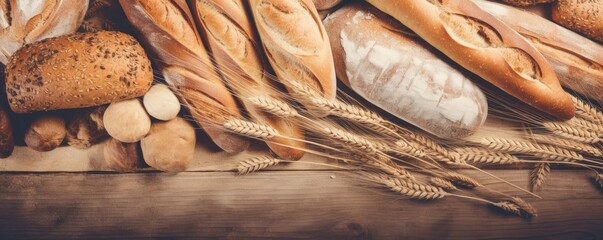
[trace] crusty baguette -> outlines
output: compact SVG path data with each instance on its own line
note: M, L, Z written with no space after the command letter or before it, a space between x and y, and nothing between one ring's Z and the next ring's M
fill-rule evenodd
M245 150L249 145L249 141L238 135L225 131L220 126L226 120L232 118L241 118L241 114L234 99L220 77L215 70L198 33L189 8L184 0L119 0L130 22L136 30L149 51L155 55L154 62L160 69L167 83L171 85L180 97L180 101L187 106L193 118L219 147L228 152L239 152Z
M60 36L75 32L81 24L88 6L88 0L46 0L24 1L4 0L0 2L0 62L4 64L8 63L8 58L22 46L31 43L48 38Z
M320 11L328 10L343 2L343 0L312 0L317 10Z
M305 144L301 141L304 137L302 130L288 119L276 117L262 112L246 99L253 97L267 97L283 101L285 100L277 93L278 89L271 83L269 78L263 73L264 65L256 36L242 0L225 1L221 0L193 0L191 4L193 15L199 27L200 32L205 39L221 74L241 101L254 121L271 126L276 129L279 133L288 138L276 137L267 143L271 150L282 159L291 160L296 160L303 157ZM291 146L296 148L289 148L284 146Z
M364 3L352 3L344 6L333 13L323 22L330 37L338 78L353 90L373 104L394 115L424 130L442 138L461 138L475 133L486 119L488 107L486 97L480 89L459 70L442 59L442 55L417 36L404 29L399 22L368 4Z
M539 4L548 3L550 3L555 1L557 0L502 0L503 2L516 6L531 6Z
M143 49L132 36L117 32L98 32L96 33L76 34L47 39L25 46L14 54L6 67L6 89L11 109L16 113L96 106L119 100L142 96L150 88L153 78L153 74L150 62Z
M552 6L552 19L559 24L570 29L578 32L592 39L603 43L603 0L559 0Z
M562 85L579 93L585 96L603 103L603 45L594 42L578 34L560 26L544 18L516 8L483 0L474 0L481 8L492 14L521 34L533 44L547 59L555 71Z
M328 38L319 16L311 0L292 1L288 0L250 0L249 3L261 40L269 61L279 79L299 102L307 106L312 106L306 93L302 93L294 85L293 81L303 84L321 97L331 100L336 98L336 80L333 60Z
M476 74L515 97L532 106L559 119L571 119L574 115L575 109L570 97L562 88L553 70L541 53L519 34L491 15L482 10L471 1L455 0L430 1L426 0L367 0L373 5L397 19L439 50L468 70Z

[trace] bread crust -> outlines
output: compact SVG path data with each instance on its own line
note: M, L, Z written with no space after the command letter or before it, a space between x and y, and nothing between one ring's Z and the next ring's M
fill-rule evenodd
M10 60L6 68L6 89L10 106L13 111L17 113L96 106L120 100L142 96L150 88L153 78L153 73L150 62L142 48L134 38L126 34L115 32L97 32L71 35L48 39L28 45L16 52Z
M590 0L586 1L582 0L558 0L553 4L552 11L552 19L557 23L572 30L580 33L587 37L600 42L603 43L603 0Z
M541 53L519 34L491 15L485 12L470 1L456 0L429 1L425 0L368 0L368 2L397 19L439 50L468 70L476 74L520 100L558 119L567 120L574 116L575 109L571 98L562 88L553 70ZM471 41L477 41L486 44L481 45ZM466 28L471 29L465 33ZM492 35L483 35L487 33Z

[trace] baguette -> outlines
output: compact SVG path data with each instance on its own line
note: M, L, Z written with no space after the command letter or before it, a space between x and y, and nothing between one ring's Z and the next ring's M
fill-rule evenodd
M481 8L500 19L506 24L521 34L533 44L547 59L555 71L562 85L589 98L596 100L603 104L603 59L603 46L567 29L560 26L546 19L522 10L504 5L482 0L473 0Z
M96 106L120 100L142 96L150 88L153 78L153 74L150 63L143 49L134 38L129 35L117 32L99 32L95 33L77 34L43 40L23 47L12 56L6 68L6 89L11 109L16 113Z
M48 38L57 37L75 32L81 24L88 6L88 0L37 0L33 1L17 0L4 0L0 2L0 63L7 64L9 57L20 48L24 45Z
M366 3L352 3L344 6L330 15L324 22L331 41L338 79L370 102L397 117L441 138L461 138L475 133L485 120L487 115L487 100L482 91L461 72L443 60L441 55L421 39L403 28L400 23Z
M502 0L503 2L516 6L531 6L539 4L555 2L557 0Z
M182 103L187 106L193 118L219 147L228 152L239 152L245 150L249 145L249 141L240 136L223 130L220 126L227 120L233 118L241 118L241 114L235 101L215 70L198 33L191 13L184 0L119 0L130 22L138 33L150 52L154 54L155 63L159 68L168 84L172 86L179 96Z
M559 0L553 4L552 11L552 20L563 26L580 33L592 39L603 43L603 0Z
M300 91L299 85L303 84L305 88L309 88L313 95L331 100L336 98L336 80L333 60L328 37L322 24L319 16L311 0L292 1L288 0L250 0L249 2L254 21L269 61L279 79L294 97L316 115L324 115L324 113L311 110L312 104L306 91Z
M227 81L232 89L242 102L253 121L273 127L286 138L280 137L273 138L267 143L271 150L282 159L291 160L298 160L305 154L302 150L306 145L301 141L304 137L302 130L288 119L276 117L262 112L246 99L253 97L266 97L282 101L286 101L279 96L278 91L267 76L262 72L265 67L260 54L259 45L249 18L248 17L242 0L225 1L221 0L196 0L191 2L194 17L199 26L201 34L208 44L207 46L214 57L218 70ZM290 146L295 148L284 147Z
M573 103L569 95L562 88L552 68L539 51L519 34L491 15L482 10L471 1L453 0L432 1L424 0L367 0L371 4L392 16L411 29L433 46L465 68L526 103L558 119L565 120L572 118L575 112Z
M312 0L316 9L319 11L329 10L333 8L337 5L344 1L342 0Z

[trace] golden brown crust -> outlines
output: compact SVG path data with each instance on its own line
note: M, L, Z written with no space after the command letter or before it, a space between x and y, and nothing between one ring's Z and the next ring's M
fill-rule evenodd
M7 113L1 105L0 107L0 158L5 158L9 157L12 153L14 149L14 142L13 131L12 127L11 122Z
M169 121L162 121L154 122L148 135L141 140L141 147L144 160L148 165L161 171L174 172L185 171L190 164L194 156L194 152L196 144L196 138L194 129L189 122L178 117Z
M269 116L257 109L245 99L250 97L265 96L281 100L278 96L277 90L263 73L264 65L258 47L258 42L242 1L238 0L231 1L213 0L197 0L192 2L193 13L201 33L208 43L208 47L214 56L218 69L243 104L254 121L272 126L282 135L300 140L304 138L302 130L287 119ZM296 160L302 157L304 153L301 149L305 147L304 142L281 138L276 138L266 144L281 158L289 160ZM288 148L283 146L291 146L299 149Z
M580 33L587 37L600 42L603 43L603 0L591 0L587 1L581 0L559 0L553 5L552 12L552 20L563 26Z
M553 70L542 55L528 42L516 32L491 15L485 12L471 2L460 0L445 0L432 2L424 0L407 0L403 1L385 0L369 0L369 2L381 10L391 15L410 28L425 40L464 67L517 98L534 107L559 119L568 119L573 117L575 110L570 97L562 88ZM502 43L485 39L486 47L474 44L470 40L474 38L488 38L483 33L480 25L494 30ZM465 35L459 29L471 28L472 33ZM451 21L445 21L449 15L459 16Z
M59 114L45 114L32 121L29 126L25 134L25 142L27 146L37 151L45 152L53 150L61 145L66 135L66 126L64 117Z
M7 77L6 82L6 89L11 109L17 113L96 106L120 100L141 96L150 88L153 78L153 73L148 59L143 49L133 37L122 33L114 32L99 32L95 33L77 34L44 40L24 47L14 54L6 68Z
M539 4L555 2L557 0L502 0L503 2L516 6L531 6Z
M317 10L320 11L329 10L333 8L337 5L341 3L344 0L312 0Z

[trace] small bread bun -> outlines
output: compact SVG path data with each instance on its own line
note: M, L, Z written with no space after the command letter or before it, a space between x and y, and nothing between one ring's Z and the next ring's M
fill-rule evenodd
M601 42L603 42L603 1L601 0L588 1L578 0L559 0L553 5L552 12L552 19L557 23L567 28L580 33L591 39Z
M96 106L125 99L129 99L144 95L150 87L153 79L153 74L149 60L140 44L131 36L123 33L115 32L98 32L70 35L45 40L23 47L12 56L6 68L6 89L11 109L18 113L25 113L34 111L77 108Z

